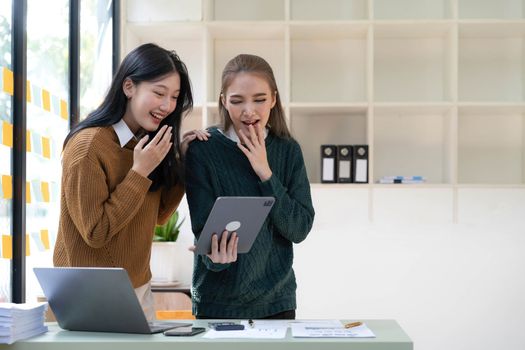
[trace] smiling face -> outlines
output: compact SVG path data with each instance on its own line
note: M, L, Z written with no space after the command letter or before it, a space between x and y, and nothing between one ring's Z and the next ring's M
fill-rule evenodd
M268 122L271 110L275 105L276 101L275 94L271 89L267 81L258 74L242 72L235 75L230 84L226 89L221 96L222 103L228 112L236 133L239 135L239 130L242 129L245 135L250 135L249 129L249 125L253 125L256 129L259 127L264 128Z
M134 134L137 134L141 129L150 132L157 130L162 120L168 116L175 110L180 89L180 77L178 73L174 72L167 75L156 81L144 81L137 84L133 83L129 78L124 81L123 86L123 90L128 98L128 101L123 119Z

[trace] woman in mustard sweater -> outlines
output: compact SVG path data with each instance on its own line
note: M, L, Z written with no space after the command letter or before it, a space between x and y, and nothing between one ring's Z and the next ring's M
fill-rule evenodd
M122 267L126 269L147 317L154 318L153 301L150 284L151 276L149 265L153 234L155 225L166 221L177 207L184 193L182 156L190 141L196 138L207 139L206 133L197 131L186 133L180 141L179 135L182 116L191 110L193 103L190 82L186 68L175 52L166 50L154 44L144 44L131 51L122 62L101 105L84 120L71 130L64 142L60 221L53 259L55 266Z

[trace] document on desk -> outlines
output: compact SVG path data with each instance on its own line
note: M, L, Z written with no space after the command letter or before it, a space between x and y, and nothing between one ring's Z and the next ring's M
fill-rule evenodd
M372 338L376 335L363 323L362 325L350 328L344 328L340 322L338 325L328 325L321 322L303 323L291 323L292 335L294 337L319 338Z
M247 321L240 322L245 326L245 330L223 331L209 330L202 338L215 339L229 339L233 338L240 339L285 339L288 325L287 322L277 321L267 321L255 320L251 326Z

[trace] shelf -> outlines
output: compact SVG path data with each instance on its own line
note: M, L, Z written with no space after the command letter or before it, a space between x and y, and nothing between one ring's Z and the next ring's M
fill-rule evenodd
M208 106L207 109L207 117L205 123L204 128L207 128L213 126L222 126L222 121L219 115L217 104L215 102L214 106Z
M458 184L525 184L525 112L522 108L508 107L507 113L503 107L470 108L459 108L458 115Z
M458 90L460 101L518 102L525 102L525 23L488 23L484 24L474 23L464 23L459 25Z
M306 21L295 21L289 23L290 33L290 38L293 40L324 39L351 39L349 38L366 40L368 36L369 26L369 22L343 21L315 21L310 22Z
M146 1L140 0L127 0L124 4L126 12L126 17L128 22L145 22L149 21L154 22L181 21L198 21L202 20L202 9L200 1L188 0L173 0L169 1L159 0L150 0Z
M398 0L394 1L390 0L374 0L374 19L447 19L453 17L452 5L450 0Z
M325 0L321 1L315 0L290 0L290 16L292 20L363 20L368 18L368 7L367 0Z
M284 20L285 6L285 0L252 0L248 1L242 0L204 0L206 7L206 19L210 20L227 21L247 20L252 21Z
M459 18L471 18L494 19L494 18L501 19L520 19L525 18L525 1L521 0L458 0L458 6Z
M346 111L326 109L324 112L314 113L310 111L292 109L290 114L290 126L293 137L298 141L301 146L309 179L313 183L320 182L320 146L323 144L334 144L338 145L349 144L367 144L367 115L366 110L355 111L351 109Z
M291 112L299 116L313 116L323 114L345 114L343 113L354 114L356 113L361 114L366 114L368 107L368 103L364 102L359 103L290 103L290 108Z
M203 129L202 124L203 126L203 120L202 122L203 114L202 110L203 111L202 107L194 107L191 113L183 118L181 124L181 135L188 131L198 129Z
M432 23L425 27L420 24L402 23L398 24L377 24L374 30L374 100L379 102L404 101L452 101L451 83L454 58L451 53L452 27L447 23Z
M201 23L191 23L177 24L177 30L173 30L173 23L151 23L135 23L127 25L126 38L126 47L130 49L145 43L153 42L169 50L175 50L183 62L186 64L192 85L194 101L196 105L204 103L204 78L202 69L204 56L202 41L204 37L204 32Z
M221 25L213 25L209 27L210 37L209 47L212 54L209 63L212 68L209 72L208 81L208 101L216 101L221 90L221 78L222 72L227 62L240 53L254 54L263 57L272 67L279 88L286 94L285 83L285 53L284 30L282 25L267 26L263 25L244 24L240 23L229 27Z
M210 35L214 39L233 39L237 40L248 39L277 39L284 40L286 26L281 22L251 22L247 21L229 22L208 22L206 26Z
M496 188L506 190L525 189L525 0L252 0L175 0L165 7L163 0L150 0L147 7L136 0L127 3L128 21L125 25L125 46L127 51L141 43L151 41L176 50L187 64L194 88L196 107L191 116L183 121L183 131L220 124L217 108L221 74L226 62L241 52L263 56L273 68L292 134L301 145L315 200L324 203L344 191L343 196L358 195L365 203L354 208L367 219L396 220L396 214L403 220L421 215L425 222L447 222L458 219L458 191ZM369 184L320 184L320 144L366 144L370 145ZM388 175L422 175L428 179L425 184L377 184L380 177ZM408 210L404 207L391 211L398 202L397 195L408 200ZM182 13L163 13L180 6L186 6ZM429 197L422 205L418 197Z
M451 145L452 121L453 109L444 107L431 107L427 109L417 106L413 107L403 106L398 108L394 107L374 108L373 153L373 181L377 182L381 177L398 175L411 176L425 176L428 184L449 184L453 182L451 164L452 154Z
M367 101L367 85L366 81L367 71L367 49L368 25L354 25L342 24L341 26L327 25L312 26L304 25L294 25L290 26L291 74L291 102L330 102L337 103ZM316 81L329 81L331 84L311 84Z

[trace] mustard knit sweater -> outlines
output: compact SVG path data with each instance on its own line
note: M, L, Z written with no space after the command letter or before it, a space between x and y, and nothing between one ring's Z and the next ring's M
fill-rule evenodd
M152 181L131 170L133 163L133 150L137 141L132 140L122 148L112 126L83 129L70 139L63 153L63 165L60 220L53 260L55 266L67 266L122 267L126 269L135 288L143 285L151 279L149 264L153 234L155 225L166 221L179 204L184 193L183 187L178 185L169 190L148 191Z

